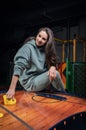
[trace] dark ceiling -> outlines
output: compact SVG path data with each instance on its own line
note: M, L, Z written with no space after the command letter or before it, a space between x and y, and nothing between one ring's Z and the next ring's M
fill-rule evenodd
M52 23L58 21L58 22L72 17L78 17L84 15L86 15L86 0L27 0L29 1L24 0L20 0L14 1L13 0L9 2L4 1L2 2L4 3L0 4L2 19L2 23L9 25L8 24L19 26L21 26L36 27L38 25L42 25Z
M80 18L86 16L86 0L27 0L29 1L23 0L18 0L13 1L13 0L9 2L5 0L3 0L1 4L0 2L0 12L1 18L0 16L1 22L0 20L1 30L0 28L1 33L1 37L2 41L10 38L10 40L8 40L8 42L12 40L10 34L9 36L9 32L11 34L13 30L20 29L22 32L23 28L25 30L32 30L32 31L37 29L40 27L45 26L54 27L59 25L63 26L67 26L68 22L69 22L71 26L77 24ZM31 31L30 32L31 34Z

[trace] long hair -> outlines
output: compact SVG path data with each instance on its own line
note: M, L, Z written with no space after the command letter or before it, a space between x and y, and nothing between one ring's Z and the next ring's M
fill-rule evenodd
M49 28L46 27L44 28L39 29L39 33L41 31L45 31L47 33L48 37L47 42L45 47L46 61L46 62L48 66L49 67L53 65L54 66L56 66L57 62L56 53L55 48L55 44L53 31Z
M56 54L55 49L54 36L53 32L50 28L46 27L42 28L41 27L38 31L38 33L41 31L45 31L47 33L48 37L47 42L45 46L45 51L46 59L46 63L48 66L49 69L51 65L52 66L56 66L57 62ZM35 41L36 37L28 37L24 42L24 44L28 42L26 41L29 41L33 39L34 39Z

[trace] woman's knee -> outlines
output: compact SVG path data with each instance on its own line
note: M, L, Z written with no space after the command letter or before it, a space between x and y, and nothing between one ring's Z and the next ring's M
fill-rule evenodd
M56 77L59 78L61 77L59 72L57 70L56 72Z

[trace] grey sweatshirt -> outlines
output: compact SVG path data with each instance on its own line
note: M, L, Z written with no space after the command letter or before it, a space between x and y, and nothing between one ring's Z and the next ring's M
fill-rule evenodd
M39 46L38 48L35 42L35 40L30 40L32 41L29 41L20 48L16 54L14 58L14 71L13 75L17 75L19 76L19 80L21 85L26 88L29 87L29 84L31 81L33 79L38 75L46 71L47 71L47 66L45 64L45 53L44 49L42 49L43 47L40 48Z

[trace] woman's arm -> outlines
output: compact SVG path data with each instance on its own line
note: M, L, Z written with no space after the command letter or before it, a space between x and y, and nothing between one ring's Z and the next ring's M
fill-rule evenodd
M20 76L16 75L12 77L12 79L9 89L6 94L8 99L12 98L13 99L14 99L15 91L16 87L19 77Z
M55 66L51 66L48 73L50 81L51 83L52 81L53 80L56 78L56 67Z

